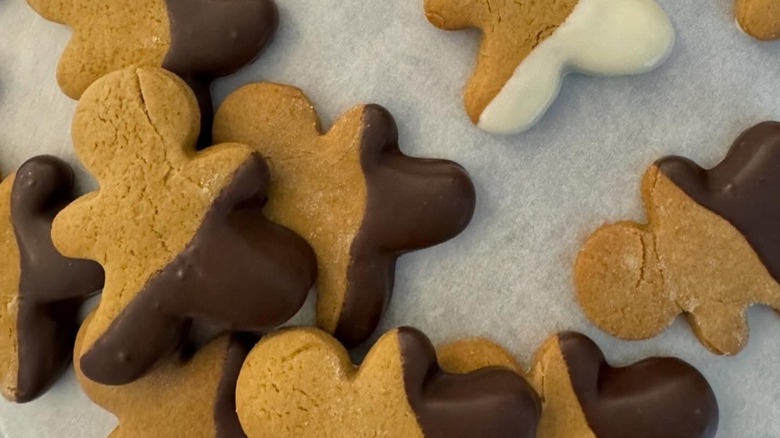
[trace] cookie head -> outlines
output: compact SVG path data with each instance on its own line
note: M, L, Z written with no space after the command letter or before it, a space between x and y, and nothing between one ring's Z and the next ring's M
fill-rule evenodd
M482 42L474 72L465 90L465 104L468 115L478 127L490 133L513 134L527 130L541 118L558 94L563 76L570 71L609 76L644 73L660 65L671 51L674 43L674 31L667 16L654 0L620 0L614 4L597 0L556 0L545 2L520 1L508 2L490 2L474 0L425 0L426 17L434 25L447 31L475 27L482 31Z
M592 340L578 333L564 332L547 341L538 353L531 371L531 380L546 404L539 427L538 436L557 438L588 436L607 438L638 436L646 438L713 438L717 433L719 411L716 398L708 382L694 367L676 358L652 358L621 368L614 368L607 364L602 352Z
M176 348L192 320L201 320L231 330L265 330L279 325L294 315L302 305L315 276L316 268L313 250L298 235L267 220L261 212L267 193L270 175L263 159L246 146L236 143L216 145L198 153L194 148L199 120L196 99L181 79L162 69L124 69L101 78L86 91L77 108L73 126L74 145L82 162L98 178L100 189L81 198L57 215L51 235L62 253L98 261L106 269L106 284L101 301L85 334L80 367L87 377L102 384L125 384L140 377Z
M240 373L236 396L239 419L249 437L331 437L348 436L461 437L534 437L539 413L539 401L524 379L511 370L499 368L485 368L466 374L448 374L439 369L433 347L424 335L414 329L402 328L385 334L369 352L359 369L353 365L345 349L336 341L325 333L309 329L288 330L263 339L250 354Z
M3 394L7 399L18 402L27 402L42 394L64 369L69 362L78 322L78 311L81 301L99 291L103 283L103 270L94 262L63 257L53 246L50 236L51 223L55 215L73 199L73 175L69 166L58 158L47 156L37 156L25 162L16 173L5 179L0 185L0 288L0 327L4 335L0 338L0 376Z
M764 41L770 41L780 38L780 4L775 0L737 0L736 7L736 14L738 23L742 30L756 39Z
M101 385L88 379L82 372L76 360L75 365L76 377L83 390L92 401L117 417L119 424L111 434L111 438L178 437L240 437L244 436L235 411L235 385L241 365L249 350L249 344L239 336L223 335L192 352L178 354L170 358L155 371L132 383L120 386ZM74 352L74 356L79 356L83 343L84 328L81 328ZM83 327L89 324L88 320Z
M780 235L774 225L780 216L773 200L780 196L780 179L776 176L780 165L780 123L766 122L751 128L738 138L726 158L716 168L705 170L685 158L668 157L658 161L646 174L642 189L649 220L649 224L620 223L602 227L587 240L577 259L575 270L575 281L579 301L587 316L599 327L618 337L630 339L642 339L654 336L671 324L677 315L686 314L701 342L717 354L736 354L745 346L748 336L746 309L753 304L764 304L776 309L780 308Z
M68 96L77 100L92 82L111 72L131 66L142 67L163 67L189 80L209 82L217 77L231 73L253 61L264 49L278 26L278 11L272 0L195 0L118 0L107 3L96 0L28 0L29 4L44 18L73 27L73 36L60 61L57 75L60 86Z
M374 331L392 293L396 258L404 253L441 243L459 234L470 221L475 205L475 190L467 173L458 165L449 161L412 158L400 152L396 125L388 111L378 105L368 105L355 108L339 118L329 131L323 132L314 107L299 89L283 85L263 83L245 86L229 96L216 114L213 137L218 141L236 141L251 145L268 160L273 176L265 213L272 219L298 232L312 244L318 257L319 266L317 315L319 326L350 346L360 343Z

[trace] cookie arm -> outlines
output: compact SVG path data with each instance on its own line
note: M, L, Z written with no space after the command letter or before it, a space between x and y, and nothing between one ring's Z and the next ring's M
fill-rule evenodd
M458 30L470 27L480 27L484 20L490 13L490 0L426 0L424 6L426 18L436 27L447 30Z
M93 237L98 235L99 229L99 224L93 213L94 204L99 192L93 192L80 197L57 214L52 223L52 228L51 232L52 240L57 250L66 257L91 259L103 264L104 260L101 254L96 253L92 244Z

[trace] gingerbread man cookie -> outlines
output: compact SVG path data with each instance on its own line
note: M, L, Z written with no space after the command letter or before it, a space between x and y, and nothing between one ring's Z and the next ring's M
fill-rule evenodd
M0 333L0 390L6 399L17 402L28 402L43 393L68 364L78 325L78 310L82 300L99 291L103 284L103 271L97 263L63 257L54 247L50 235L51 224L55 215L72 200L73 173L68 165L59 159L51 156L38 156L25 162L15 174L8 176L0 185Z
M264 160L247 146L239 144L219 144L196 154L194 147L200 120L196 99L183 81L165 70L152 68L128 69L111 73L94 83L83 95L76 111L72 130L75 149L80 159L100 183L100 190L83 196L59 213L53 224L52 237L57 248L65 255L96 260L106 269L106 282L102 299L84 336L84 347L80 365L86 377L103 384L126 384L140 377L177 347L191 320L205 321L230 330L266 330L285 322L300 309L315 278L316 262L312 249L296 234L267 220L260 211L266 199L269 176Z
M266 337L251 351L239 375L236 396L238 415L245 432L250 438L261 437L326 437L367 436L468 438L534 438L540 410L538 397L524 379L512 370L497 367L485 368L464 374L453 374L442 371L437 363L435 350L425 335L412 328L400 328L384 334L372 348L359 368L353 365L344 347L324 332L313 329L291 329Z
M695 368L680 359L653 357L623 368L613 368L606 361L599 347L589 338L579 333L562 332L546 341L537 353L529 373L524 373L523 368L503 347L483 339L459 341L436 349L442 369L451 372L467 372L478 367L499 366L515 370L528 378L541 398L543 408L536 438L620 438L631 437L654 438L713 438L718 430L719 412L716 398L708 382Z
M227 75L250 63L259 56L270 40L278 27L278 11L273 0L113 0L109 2L101 0L28 0L29 4L45 19L73 27L73 37L62 55L57 72L57 80L62 90L71 98L78 99L90 84L108 73L127 67L162 67L181 76L195 92L202 112L203 134L198 146L208 146L213 111L209 85L216 78Z
M323 133L314 107L301 91L289 86L265 83L248 85L231 94L217 112L213 137L219 141L236 141L251 145L267 159L272 169L273 179L265 212L271 219L292 229L306 238L313 245L319 263L317 324L350 347L366 339L375 329L392 292L396 259L404 253L438 244L458 235L469 223L475 207L475 190L467 173L458 165L449 161L422 159L406 156L399 149L396 124L386 109L376 105L360 106L343 115L327 133Z
M542 117L559 93L563 76L570 71L609 76L645 73L657 67L667 58L674 44L674 30L666 14L654 0L561 0L539 1L526 0L504 1L476 0L425 0L425 12L428 19L436 27L447 30L458 30L475 27L482 31L482 41L475 70L465 90L465 107L470 118L478 127L490 133L511 134L522 132L530 128Z
M776 224L780 217L777 200L780 195L780 123L766 122L749 129L738 138L722 163L710 170L705 170L685 158L671 157L656 162L645 174L642 191L649 219L648 225L625 222L602 227L587 240L576 261L575 279L579 301L587 316L598 326L611 334L626 339L643 339L653 337L668 327L679 314L685 313L700 341L717 354L736 354L745 346L748 336L746 309L757 302L780 310L780 236Z
M716 398L707 380L690 364L675 358L650 358L622 368L613 368L606 361L602 352L592 340L578 333L564 332L548 340L538 352L530 373L530 380L544 401L544 408L537 438L560 438L581 437L604 438L714 438L718 429L719 411Z
M245 438L235 410L235 396L236 382L243 361L254 342L240 335L224 335L213 340L192 354L186 348L149 374L130 384L119 386L102 385L88 379L75 361L76 377L83 390L93 402L115 415L119 423L116 429L110 434L110 438L143 438L154 437L177 438ZM73 355L78 356L81 351L85 329L90 324L87 320L80 331Z
M776 0L737 0L736 11L737 20L741 28L748 34L759 40L768 41L780 38L780 1Z

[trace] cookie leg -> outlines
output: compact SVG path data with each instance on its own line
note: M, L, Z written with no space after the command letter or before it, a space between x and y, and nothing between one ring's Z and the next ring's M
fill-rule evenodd
M747 343L749 330L747 325L746 308L717 302L707 302L688 315L692 328L702 343L709 349L715 353L725 355L733 355L739 353Z

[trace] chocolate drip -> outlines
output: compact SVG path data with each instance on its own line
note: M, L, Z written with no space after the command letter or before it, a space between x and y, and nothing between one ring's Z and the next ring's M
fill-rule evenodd
M19 371L17 384L16 401L25 402L32 400L42 393L66 367L71 358L73 345L78 328L78 310L82 301L102 289L104 277L101 265L91 261L66 258L55 249L50 236L52 222L57 213L73 200L73 174L69 166L60 159L50 156L38 156L24 163L17 172L11 195L11 217L20 255L21 269L17 325Z
M289 230L267 220L261 212L269 181L268 167L258 154L253 154L249 160L238 169L231 183L223 190L205 215L201 225L188 246L161 271L152 276L135 298L112 323L110 327L81 358L82 371L88 378L103 384L116 385L132 382L153 368L158 361L177 348L191 320L205 321L229 330L266 330L279 325L291 318L302 306L316 275L316 261L313 251L303 239Z
M235 396L237 381L241 368L249 352L254 345L256 340L253 335L238 333L232 335L223 370L223 374L219 384L214 414L216 429L216 438L247 438L237 416Z
M350 250L352 261L348 269L348 279L345 300L336 330L336 337L347 346L355 346L370 336L377 326L392 293L397 258L405 253L439 244L456 236L465 229L472 217L476 201L475 189L466 170L451 161L414 158L404 155L399 149L397 127L390 113L379 105L369 105L364 108L363 118L364 130L361 145L361 164L367 183L367 203L364 221Z
M676 358L651 358L623 368L612 368L606 362L602 352L593 341L581 334L567 332L558 335L560 349L568 368L573 390L577 396L589 426L598 438L710 438L716 435L719 415L716 398L706 379L692 366Z
M740 231L755 251L775 280L780 282L780 226L780 179L780 122L764 122L744 132L735 142L724 160L711 170L705 170L686 158L670 157L659 160L656 164L659 170L696 202L729 222Z
M503 438L534 438L541 413L541 406L537 394L520 375L511 370L495 367L482 369L466 374L450 374L439 369L434 348L425 335L413 328L399 328L398 335L403 362L404 382L408 399L426 438Z
M184 79L196 94L202 114L201 133L198 143L199 149L211 145L211 130L213 119L213 106L210 93L211 82L219 77L228 75L253 62L262 52L270 41L278 27L279 19L278 10L273 0L166 0L167 9L170 22L171 46L163 62L163 68L175 73Z

